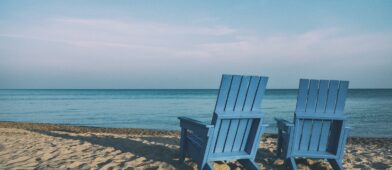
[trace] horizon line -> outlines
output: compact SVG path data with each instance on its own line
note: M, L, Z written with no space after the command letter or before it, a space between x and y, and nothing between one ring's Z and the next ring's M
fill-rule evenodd
M13 88L0 88L0 90L219 90L219 88ZM349 88L349 90L392 90L392 88ZM266 88L266 90L296 90L299 88Z

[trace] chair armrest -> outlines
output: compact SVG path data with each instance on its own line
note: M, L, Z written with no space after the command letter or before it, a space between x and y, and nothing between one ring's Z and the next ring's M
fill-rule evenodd
M238 115L243 114L245 115L250 114L260 115L264 115L264 113L259 110L253 110L251 111L215 111L215 114L221 115L232 114Z
M332 119L337 120L346 120L347 118L347 116L343 114L322 114L318 113L312 114L296 113L296 118L305 119L311 119L328 120Z
M288 131L288 129L294 126L294 124L288 121L283 119L275 118L276 122L277 120L277 125L278 129L282 129L286 131Z
M241 114L231 113L217 114L218 118L223 119L248 119L257 118L259 119L264 117L264 114L259 114L248 112L250 113L239 113Z
M193 130L195 128L210 128L214 127L213 125L205 123L200 121L185 117L178 117L178 118L180 121L180 126L183 128L190 129L188 130Z
M178 117L178 118L180 121L180 127L181 127L183 131L191 130L194 134L201 137L204 136L208 136L213 132L214 126L215 125L207 124L205 123L200 121L185 117Z

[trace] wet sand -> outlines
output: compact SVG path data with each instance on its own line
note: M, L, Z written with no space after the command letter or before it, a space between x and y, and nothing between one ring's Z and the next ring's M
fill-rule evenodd
M178 163L179 139L179 133L176 131L163 131L140 129L132 129L124 128L120 129L112 128L96 128L48 124L24 123L0 122L0 169L194 169L198 166L188 158L184 164ZM346 152L344 160L344 166L348 169L392 169L392 139L388 138L350 138L346 147ZM267 134L263 136L256 159L261 169L286 169L283 165L284 161L276 157L276 136ZM301 159L297 161L299 169L331 169L330 165L322 160ZM241 169L241 165L235 162L228 163L218 162L213 165L217 169Z

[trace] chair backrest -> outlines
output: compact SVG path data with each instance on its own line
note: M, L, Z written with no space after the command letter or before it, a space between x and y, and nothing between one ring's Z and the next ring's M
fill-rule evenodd
M215 108L215 111L250 111L260 109L261 100L264 94L265 88L269 77L253 76L229 75L223 75L222 78Z
M300 82L297 101L295 116L294 120L295 124L295 129L294 152L304 153L315 152L328 152L336 155L336 151L340 135L345 122L346 117L344 111L344 109L348 88L349 81L325 80L317 80L301 79Z
M263 97L268 79L268 77L254 76L224 75L222 77L219 93L217 99L214 115L211 123L214 125L216 130L214 134L216 139L211 147L213 149L212 153L226 153L243 151L251 149L248 143L248 137L252 136L257 127L259 122L254 122L250 119L218 119L218 115L216 113L222 114L231 113L237 114L246 113L253 111L260 110L260 106L262 98Z

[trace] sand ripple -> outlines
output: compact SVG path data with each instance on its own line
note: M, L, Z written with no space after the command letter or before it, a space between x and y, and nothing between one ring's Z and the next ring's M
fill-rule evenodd
M79 134L51 131L53 132L46 132L30 131L18 129L0 128L0 169L103 169L145 169L149 168L158 169L163 166L166 169L175 169L175 167L162 161L156 161L147 159L140 155L136 155L130 152L125 152L115 148L116 140L111 136L103 134L99 134L100 138L90 134ZM148 144L149 142L144 141L140 138L135 138L134 141L141 141ZM125 139L117 136L115 137L125 141ZM112 144L114 147L107 147ZM175 148L177 146L170 146Z
M186 164L179 164L178 161L178 135L163 135L159 136L104 133L91 132L77 133L60 131L38 130L27 130L11 128L0 128L0 169L103 169L101 170L111 169L196 169L196 164L190 160L186 159ZM348 143L344 166L348 169L386 169L391 168L392 152L392 144L391 140L379 140L353 139ZM275 154L275 150L276 142L275 138L268 137L263 139L256 160L263 169L284 169L284 161L277 158ZM299 169L331 169L330 165L322 160L304 160L298 160ZM213 165L217 169L241 169L242 166L235 162L218 162Z

